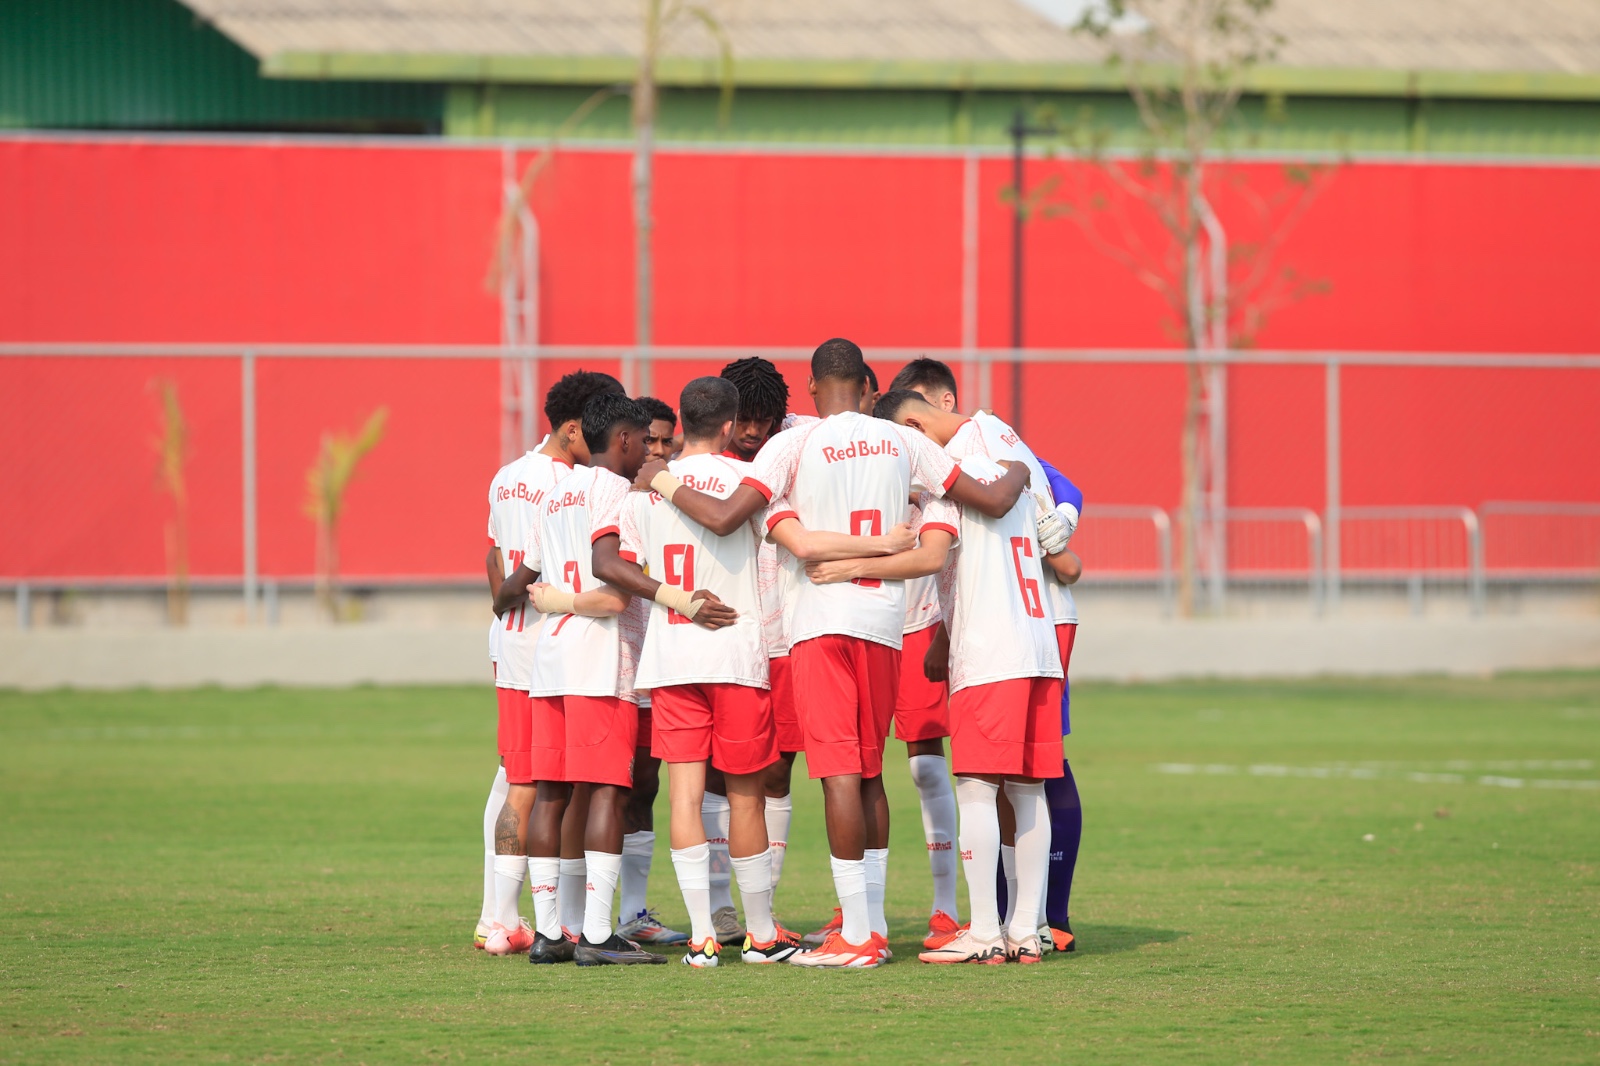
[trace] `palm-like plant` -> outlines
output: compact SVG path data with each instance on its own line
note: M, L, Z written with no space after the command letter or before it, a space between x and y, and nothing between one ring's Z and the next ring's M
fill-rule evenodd
M306 474L307 493L304 510L316 525L316 594L319 603L333 622L340 621L338 578L339 566L338 524L343 514L346 494L357 473L360 462L381 441L387 417L387 407L375 410L358 433L324 432L317 457Z

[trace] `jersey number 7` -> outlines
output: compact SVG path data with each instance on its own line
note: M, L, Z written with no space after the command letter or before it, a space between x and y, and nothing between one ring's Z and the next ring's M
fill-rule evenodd
M692 593L695 589L694 582L694 545L670 544L663 547L664 557L664 567L663 582L668 585L675 586ZM676 611L668 608L668 624L689 624L692 620Z
M882 536L882 510L859 510L851 512L850 517L851 532L853 536ZM882 584L881 579L861 578L852 580L852 583L864 588L879 588Z

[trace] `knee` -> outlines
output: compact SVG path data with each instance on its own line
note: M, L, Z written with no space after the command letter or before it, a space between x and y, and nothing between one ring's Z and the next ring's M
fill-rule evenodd
M926 758L913 758L910 762L910 773L914 786L921 791L935 790L942 786L948 788L949 779L944 760L937 760Z

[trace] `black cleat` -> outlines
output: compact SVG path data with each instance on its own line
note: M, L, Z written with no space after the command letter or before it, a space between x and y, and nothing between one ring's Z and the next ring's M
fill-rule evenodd
M614 933L601 944L593 944L581 936L575 948L575 959L578 966L660 964L667 964L667 957L643 950L638 944Z
M536 932L533 944L528 953L529 962L534 965L570 962L574 960L576 944L564 937L550 939Z

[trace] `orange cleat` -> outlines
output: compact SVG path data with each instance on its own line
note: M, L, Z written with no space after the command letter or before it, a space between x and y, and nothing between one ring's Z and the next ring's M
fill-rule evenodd
M1014 941L1008 934L1004 938L1006 959L1011 962L1026 964L1042 963L1044 951L1040 937L1035 934Z
M951 915L939 909L931 915L928 922L928 932L923 942L924 949L938 948L958 935L967 926L957 923Z
M516 929L510 930L497 925L487 939L484 949L487 954L498 956L527 953L533 943L533 931L527 920L523 918Z
M1003 935L989 941L978 940L968 927L938 947L926 950L919 954L919 961L932 964L960 964L1003 965L1006 961L1006 941Z
M847 943L839 932L831 932L820 946L794 955L788 960L791 965L818 968L857 968L864 969L877 968L882 962L877 943L871 937L866 944L855 945Z
M822 927L815 931L805 935L801 938L803 943L809 945L821 945L827 940L829 936L842 930L842 908L836 906L832 919Z

